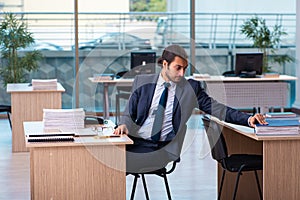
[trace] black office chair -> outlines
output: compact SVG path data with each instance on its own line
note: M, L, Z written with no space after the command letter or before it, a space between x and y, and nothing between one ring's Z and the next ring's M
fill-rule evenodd
M149 196L146 183L145 175L157 175L164 178L165 185L167 193L168 199L171 200L171 194L167 178L167 175L171 173L175 170L176 166L176 164L180 162L180 158L178 158L178 159L172 162L172 166L169 168L166 167L153 171L141 173L126 173L126 175L133 175L134 177L134 178L130 200L133 200L134 198L138 178L142 177L142 181L146 199L149 200Z
M12 130L11 117L10 119L11 111L11 106L7 105L0 105L0 112L6 112L8 120L9 120L9 123Z
M262 198L262 194L257 173L257 170L263 170L263 159L262 155L246 154L236 154L228 155L228 153L225 139L222 133L222 127L218 123L214 121L209 119L209 117L205 116L202 118L208 139L211 149L211 153L213 158L222 165L223 171L221 182L219 190L218 199L220 199L226 171L238 173L237 174L234 191L233 196L235 200L238 187L240 175L242 175L242 172L249 171L254 171L258 189L261 200Z
M115 124L117 124L120 117L121 112L120 103L120 99L128 100L130 96L132 87L128 86L116 86L117 93L116 94L116 111ZM116 78L120 78L124 76L128 71L121 71L116 74Z
M102 117L96 116L87 116L89 115L85 116L84 123L86 125L104 124L104 119Z
M222 73L223 76L228 77L235 77L236 75L234 70L229 70L231 71L226 71Z

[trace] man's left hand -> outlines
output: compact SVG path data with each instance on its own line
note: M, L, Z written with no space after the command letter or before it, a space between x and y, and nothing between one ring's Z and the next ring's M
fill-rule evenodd
M249 123L249 124L251 127L255 127L255 124L259 123L260 124L268 124L265 119L265 116L262 114L258 114L258 113L256 114L250 118Z

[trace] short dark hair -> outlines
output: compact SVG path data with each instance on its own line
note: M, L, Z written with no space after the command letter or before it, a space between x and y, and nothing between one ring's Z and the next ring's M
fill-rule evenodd
M185 50L181 46L174 44L165 48L163 52L161 57L159 58L157 62L159 66L162 66L163 60L165 60L169 63L170 63L174 60L177 55L188 62L188 56Z

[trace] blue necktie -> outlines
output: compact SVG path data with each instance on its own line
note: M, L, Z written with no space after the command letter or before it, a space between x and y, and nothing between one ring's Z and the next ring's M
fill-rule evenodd
M170 83L165 82L164 85L164 90L160 98L158 107L156 113L155 117L151 134L151 139L156 142L159 141L161 133L161 129L163 124L164 114L165 109L168 96L168 88L170 85Z

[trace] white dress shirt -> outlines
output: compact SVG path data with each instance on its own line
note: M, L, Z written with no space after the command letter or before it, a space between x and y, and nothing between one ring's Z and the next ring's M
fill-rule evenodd
M164 84L165 80L163 79L161 75L160 75L157 82L154 94L149 112L149 114L144 123L141 127L138 132L138 135L142 138L147 140L151 140L151 131L153 126L155 115L155 113L159 104L159 101L162 93L164 89ZM172 119L173 106L175 94L176 86L176 84L172 82L168 82L172 85L168 88L168 97L166 106L165 111L164 120L163 122L161 134L160 141L164 141L166 138L168 133L169 133L173 130Z

